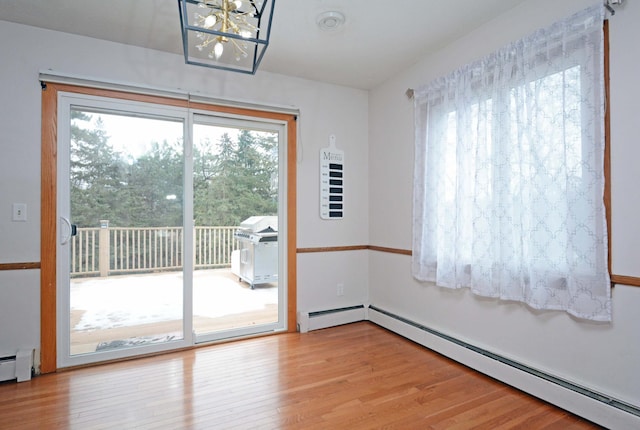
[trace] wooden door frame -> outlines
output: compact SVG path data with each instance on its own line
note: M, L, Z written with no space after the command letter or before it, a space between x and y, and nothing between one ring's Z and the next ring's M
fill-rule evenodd
M197 109L212 112L286 122L287 136L287 251L287 332L296 332L297 291L296 220L296 203L297 183L296 179L297 117L292 114L190 102L185 99L179 99L65 84L42 82L41 177L41 242L40 283L41 313L40 336L40 372L43 374L57 371L57 198L57 109L58 93L62 91L66 92L124 100L159 104L169 106Z

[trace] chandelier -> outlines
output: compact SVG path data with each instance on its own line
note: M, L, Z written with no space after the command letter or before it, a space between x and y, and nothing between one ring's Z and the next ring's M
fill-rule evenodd
M190 64L250 74L255 74L269 43L270 30L275 0L178 0L179 6L185 62Z

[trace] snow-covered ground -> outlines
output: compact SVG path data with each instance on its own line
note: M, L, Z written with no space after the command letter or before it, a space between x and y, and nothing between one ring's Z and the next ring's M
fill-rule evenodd
M180 272L169 273L113 276L105 278L94 278L72 279L71 284L71 310L85 310L80 321L72 330L89 330L104 329L182 319L182 302L183 278ZM263 309L266 305L278 303L278 288L270 284L266 284L251 290L246 283L241 284L225 270L203 270L194 272L193 305L193 315L212 318Z

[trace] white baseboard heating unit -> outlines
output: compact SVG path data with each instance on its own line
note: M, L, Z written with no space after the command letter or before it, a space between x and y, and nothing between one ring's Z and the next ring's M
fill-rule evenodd
M33 364L33 350L24 349L19 351L14 355L0 355L0 382L17 379L17 382L23 382L31 379L32 368Z
M382 327L469 367L603 426L610 428L640 428L640 407L613 398L576 384L475 346L385 310L372 305L360 305L313 312L298 312L298 329L301 333L361 321L368 321Z
M311 331L360 321L367 320L367 308L363 305L357 305L348 307L312 312L298 312L297 319L299 332L304 333Z
M368 311L368 320L378 325L469 367L578 415L603 426L614 429L640 429L640 407L621 401L572 382L530 367L518 362L465 342L370 304Z

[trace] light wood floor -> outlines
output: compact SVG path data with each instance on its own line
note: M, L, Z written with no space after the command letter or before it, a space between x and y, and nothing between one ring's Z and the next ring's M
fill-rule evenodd
M467 429L471 428L492 429L516 428L529 429L593 429L594 425L555 407L484 376L370 323L364 322L304 334L290 333L215 345L158 356L40 376L28 382L0 384L0 428L5 429L296 429Z

